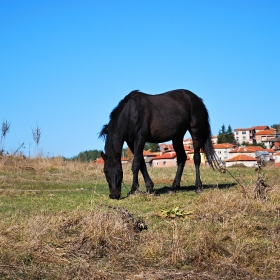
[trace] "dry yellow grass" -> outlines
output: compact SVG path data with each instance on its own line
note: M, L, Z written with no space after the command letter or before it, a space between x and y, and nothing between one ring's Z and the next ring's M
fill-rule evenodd
M246 194L228 174L221 174L202 167L202 179L205 185L205 191L199 196L194 194L194 168L188 167L183 174L182 190L174 194L168 194L165 187L174 175L175 169L150 169L150 173L156 184L158 196L141 193L117 201L108 199L108 188L101 167L77 162L66 162L61 159L36 159L2 158L0 162L1 189L0 194L0 278L5 279L279 279L280 263L280 188L279 169L269 166L263 170L265 182L271 187L264 197L255 197L257 174L254 170L247 168L231 168L231 172L245 187ZM162 218L157 215L162 209L171 209L177 206L191 214L184 217ZM124 167L124 181L128 189L131 181L131 172L129 167ZM148 230L140 230L134 225L139 218L148 226ZM129 191L123 188L123 196Z

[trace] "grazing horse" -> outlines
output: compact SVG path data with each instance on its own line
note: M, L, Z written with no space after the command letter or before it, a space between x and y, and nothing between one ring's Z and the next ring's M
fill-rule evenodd
M154 185L147 171L146 165L143 156L143 150L146 142L155 143L165 142L171 140L177 156L177 162L178 168L171 189L175 190L179 188L182 175L186 159L186 155L183 144L183 137L188 130L193 138L194 156L194 161L196 172L196 178L195 185L197 194L202 191L202 185L199 168L201 162L200 149L204 152L208 162L213 169L215 167L213 146L211 140L211 132L208 112L201 98L190 91L182 89L179 89L156 95L149 95L136 90L129 93L110 114L110 122L102 127L99 137L105 137L105 152L101 154L104 161L104 171L109 187L110 193L109 197L115 199L119 199L121 195L121 187L123 176L121 157L122 148L125 141L134 155L133 165L132 163L133 179L132 187L130 193L134 193L139 187L138 174L140 169L143 176L148 194L152 192Z

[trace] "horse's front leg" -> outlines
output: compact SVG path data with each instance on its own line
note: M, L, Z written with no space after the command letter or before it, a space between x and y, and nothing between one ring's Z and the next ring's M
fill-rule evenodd
M143 176L145 183L146 187L146 191L149 193L152 193L153 191L154 184L151 179L148 173L144 158L143 159L143 154L142 156L140 170Z
M129 142L129 140L127 143L131 151L133 152L134 156L132 167L133 176L133 180L132 184L131 191L132 194L136 192L136 191L139 187L139 183L138 178L140 168L142 173L141 163L142 165L143 154L143 150L145 142L146 141L141 141L141 139L137 139L133 142Z
M139 187L138 175L139 173L140 168L140 164L137 162L137 158L134 153L134 158L132 166L133 178L132 186L131 189L130 193L132 194L136 192Z

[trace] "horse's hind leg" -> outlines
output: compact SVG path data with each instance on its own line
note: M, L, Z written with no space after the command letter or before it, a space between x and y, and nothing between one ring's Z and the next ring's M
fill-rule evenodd
M202 184L200 176L200 171L201 157L200 153L201 145L201 141L195 138L197 137L193 136L192 135L193 140L194 152L194 158L193 156L194 162L196 173L195 189L196 193L200 193L203 191Z
M178 189L180 186L181 179L183 171L185 164L186 158L186 154L184 150L183 141L183 139L179 138L181 139L175 139L171 142L173 142L173 146L176 153L177 159L177 166L178 166L177 170L176 175L171 188L174 190Z

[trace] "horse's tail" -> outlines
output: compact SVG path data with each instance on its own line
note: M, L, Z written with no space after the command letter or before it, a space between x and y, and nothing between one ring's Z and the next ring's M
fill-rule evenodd
M209 115L207 110L205 106L204 106L206 111L205 120L205 127L202 139L202 148L204 153L205 153L207 161L209 164L214 170L219 168L219 164L217 160L217 158L212 142L212 136L210 124Z

